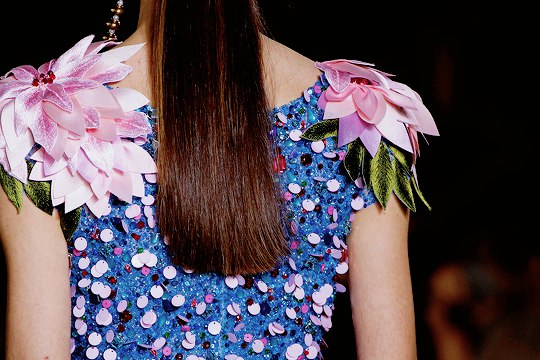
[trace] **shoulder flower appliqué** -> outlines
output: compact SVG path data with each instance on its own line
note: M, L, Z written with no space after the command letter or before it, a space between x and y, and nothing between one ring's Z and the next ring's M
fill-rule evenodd
M393 191L409 209L416 211L414 192L418 195L428 208L430 207L419 189L415 169L416 159L420 155L418 133L438 136L439 133L432 116L417 93L408 86L390 79L391 75L372 68L372 64L349 60L334 60L325 62L317 62L316 66L323 71L330 86L321 95L318 101L319 107L324 110L323 120L306 129L302 137L309 140L320 140L332 136L337 136L338 146L348 145L347 155L344 160L344 165L350 178L360 187L366 186L371 187L382 206L386 205Z
M107 46L118 44L110 41L93 42L94 35L90 35L81 40L56 60L45 63L37 69L29 65L13 68L0 81L0 162L5 172L0 178L3 186L11 200L19 207L23 187L32 200L31 192L38 188L31 184L50 181L49 192L53 207L64 203L64 214L74 210L85 204L98 218L105 213L111 193L123 201L132 202L132 196L144 196L144 186L142 174L157 172L153 158L132 139L145 139L152 131L147 115L136 110L150 102L147 98L135 90L124 88L111 88L106 85L122 80L133 70L123 62L135 54L144 44L117 47L103 51ZM6 173L11 176L12 180L7 180ZM14 187L14 182L21 182Z

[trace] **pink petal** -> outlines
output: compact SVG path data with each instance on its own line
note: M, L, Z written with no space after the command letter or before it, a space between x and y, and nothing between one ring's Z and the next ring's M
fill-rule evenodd
M380 81L379 77L374 74L371 69L366 67L358 66L349 62L341 62L332 65L332 68L338 71L347 73L355 77L359 77L367 79L373 82L379 83Z
M325 73L326 77L329 83L335 91L340 92L344 91L350 84L351 80L351 77L349 73L343 72L333 68L326 68Z
M88 132L89 135L101 140L109 142L113 142L117 136L117 124L113 119L103 118L102 117L100 127L97 129L89 129Z
M347 87L348 88L341 92L336 92L333 88L329 88L325 91L324 96L325 96L327 101L339 102L344 100L354 92L356 91L359 86L359 85L355 84L351 84L351 85Z
M417 130L424 134L436 136L440 136L438 129L432 116L428 109L421 103L417 103L417 110L412 110L410 111L413 115L418 125L416 126Z
M74 156L68 157L66 160L68 169L69 169L72 175L75 175L77 171L78 165L78 151Z
M95 88L102 85L92 80L80 79L71 77L67 78L59 79L56 83L61 85L66 93L66 94L71 95L83 90Z
M326 106L323 118L326 119L340 118L351 114L357 112L352 96L349 97L340 102L328 102Z
M120 104L116 100L116 99L107 88L103 86L98 87L93 89L84 90L76 94L75 97L77 98L81 105L91 107L96 107L102 116L112 118L119 117L123 117L124 113L121 108Z
M356 105L361 112L365 116L361 117L366 121L372 123L373 118L376 113L379 106L379 102L376 95L370 89L366 87L358 86L353 94L353 99Z
M26 165L25 158L30 152L35 142L33 137L30 131L25 131L18 139L17 137L18 142L15 146L6 148L6 155L10 165L10 168L13 169L17 168L21 163L25 163L25 167Z
M108 176L104 173L103 172L99 172L97 176L95 177L94 181L92 181L90 185L95 195L99 198L105 196L108 191L113 179L113 177L112 176Z
M119 140L118 140L114 142L113 141L113 146L115 154L115 161L114 168L118 170L123 172L127 172L128 170L126 154L126 149L124 148L123 141Z
M61 159L64 153L68 138L68 131L59 126L56 127L56 132L57 136L54 145L48 152L50 156L57 160Z
M52 67L55 62L54 58L53 60L52 60L41 65L38 69L38 73L41 74L46 74Z
M130 203L132 202L132 198L133 192L132 185L133 187L131 176L129 173L123 173L118 171L114 171L112 177L112 181L109 190L112 194L116 195L120 200Z
M157 170L156 165L154 161L148 152L138 145L132 142L127 140L123 140L122 143L124 147L126 156L126 164L128 171L138 173L155 173Z
M38 181L48 181L54 178L54 174L49 176L46 176L44 172L44 164L40 162L36 162L33 166L31 172L29 176L29 180Z
M72 104L72 111L67 111L57 106L53 103L49 102L44 102L42 107L45 113L55 122L67 130L81 136L84 135L86 130L85 127L86 124L84 116L83 111L79 103L75 100Z
M27 85L32 83L33 80L39 76L39 74L37 70L32 66L28 65L24 65L24 66L17 67L11 70L10 73L13 73L14 77L18 80L22 82L27 82Z
M64 110L71 112L73 109L73 105L72 101L65 91L62 85L56 83L46 85L46 89L43 96L43 100L51 102L55 104Z
M357 106L357 110L360 116L363 120L367 122L375 125L379 123L384 118L387 108L387 102L381 93L377 91L374 91L370 93L375 99L376 104L370 104L376 107L373 109L369 109L370 111L375 110L371 114L371 116L366 115L361 107ZM362 100L355 99L355 104L361 103Z
M69 158L77 155L79 152L82 141L81 139L72 139L68 138L66 142L65 151L64 150L64 155Z
M86 140L81 146L90 161L99 169L103 171L108 174L112 171L114 163L114 153L112 145L110 142L103 141L87 134Z
M57 76L62 77L66 75L62 69L70 63L82 59L88 47L91 43L95 35L89 35L78 41L78 42L71 48L59 57L55 63L53 64L52 69Z
M122 137L135 138L141 136L145 136L152 133L152 129L149 123L148 116L144 113L136 111L128 112L124 118L119 118L115 119L117 127L117 134Z
M395 145L409 152L413 152L410 141L408 131L407 133L406 126L401 122L397 120L399 116L396 110L395 106L389 104L387 108L387 112L385 116L382 121L378 124L376 126L380 133L387 139Z
M132 179L133 189L133 196L141 197L141 198L145 196L145 187L143 178L142 174L130 173Z
M378 149L381 139L381 134L374 125L366 124L366 130L359 136L362 142L372 157L374 157Z
M51 188L51 194L53 198L63 197L70 193L75 191L82 186L86 182L78 175L72 175L66 167L55 175L52 181Z
M0 102L5 101L3 100L14 98L18 96L25 91L29 89L34 87L27 83L19 81L4 81L0 83Z
M74 61L68 64L63 68L62 67L61 75L60 79L71 78L83 78L90 68L96 64L99 60L100 56L98 55L94 55L90 56L87 56L79 61Z
M114 47L113 49L103 52L99 62L87 73L87 78L94 78L105 72L109 69L117 64L121 63L130 58L142 48L146 44L142 43L143 44L130 45L126 46Z
M107 47L111 47L117 45L118 45L122 42L117 42L110 40L102 40L100 41L96 41L90 44L86 51L85 55L93 55L97 54L103 49Z
M91 183L95 180L99 173L99 169L93 165L84 152L80 151L78 155L78 169L77 169L79 174L86 182Z
M102 84L112 83L117 82L125 78L133 69L132 67L124 64L116 64L104 72L91 77L91 79Z
M116 97L116 99L122 108L124 112L136 110L148 104L150 100L141 93L135 90L128 88L117 88L119 87L111 89L111 93Z
M103 197L99 198L98 199L95 195L87 201L86 204L91 212L98 218L104 215L106 212L108 208L110 196L110 193L106 193Z
M38 120L34 117L39 114L32 110L42 101L43 97L43 91L38 87L31 87L26 90L19 95L15 98L15 110L14 108L15 116L15 127L17 134L20 134L23 130L27 128L31 122ZM41 109L38 110L41 112Z
M326 98L325 93L331 88L328 88L319 98L317 102L318 108L325 110L328 102Z
M66 160L62 158L58 160L56 160L51 156L47 154L45 154L43 163L44 167L44 174L45 176L49 176L54 175L65 169L67 166L67 162Z
M100 126L100 115L98 111L93 107L83 106L82 108L84 115L85 120L86 128L92 129L101 127Z
M405 108L416 109L416 105L417 101L395 91L386 89L381 87L368 85L367 87L371 88L375 91L382 93L385 98L390 102L394 104Z
M338 135L338 147L345 145L359 138L362 133L366 128L367 124L360 118L356 112L349 115L339 118Z
M58 127L56 123L50 119L40 106L36 107L30 112L28 121L31 122L28 125L33 135L36 142L44 148L46 152L51 153L58 139Z
M70 193L65 196L65 212L67 213L81 206L87 202L94 195L88 183L84 182L83 185L73 192Z
M11 101L4 106L0 114L0 125L7 147L11 148L15 148L19 141L18 139L19 137L15 131L14 108L14 103L15 102Z

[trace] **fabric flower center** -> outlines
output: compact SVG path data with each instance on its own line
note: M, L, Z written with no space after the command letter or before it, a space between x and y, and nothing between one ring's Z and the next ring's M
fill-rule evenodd
M371 81L365 78L357 77L358 78L353 78L352 81L360 85L370 85L372 84Z
M41 84L52 84L56 78L55 73L51 70L49 70L46 74L42 73L37 77L33 79L32 85L37 87Z

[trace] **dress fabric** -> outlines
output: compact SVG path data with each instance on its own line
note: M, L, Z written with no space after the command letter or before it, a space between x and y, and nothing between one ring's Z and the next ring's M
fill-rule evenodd
M345 174L342 165L345 149L337 147L333 138L313 142L300 138L299 134L306 128L322 119L323 111L318 105L319 96L328 86L324 74L298 98L271 111L269 118L273 123L273 133L279 154L275 162L276 173L286 205L287 240L292 252L270 271L252 276L237 275L227 277L213 273L196 274L172 264L167 243L160 234L154 215L154 203L156 192L156 175L147 173L144 180L145 196L128 203L111 195L108 212L99 218L83 207L80 222L69 243L72 262L70 277L72 300L72 359L79 359L236 359L319 359L324 334L332 328L333 301L336 293L347 289L335 279L348 270L346 237L349 232L352 211L375 203L373 193L357 187ZM155 158L154 132L141 146ZM156 120L152 106L148 105L138 109L148 115L154 129Z

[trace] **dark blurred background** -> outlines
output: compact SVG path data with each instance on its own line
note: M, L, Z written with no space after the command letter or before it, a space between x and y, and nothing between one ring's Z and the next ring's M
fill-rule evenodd
M411 218L410 255L417 319L418 359L456 360L489 359L540 359L540 327L539 304L540 254L535 230L536 162L532 160L533 134L538 117L533 113L534 105L529 99L537 85L532 79L533 48L537 46L529 9L516 2L486 5L445 1L424 5L402 3L398 5L384 2L263 0L261 6L274 38L314 60L345 58L374 63L377 68L396 75L395 80L408 84L420 94L436 120L441 136L421 140L421 154L417 165L421 188L432 206L431 212L421 207ZM30 12L26 3L10 2L2 4L0 74L22 64L39 65L64 52L83 36L92 33L99 39L104 34L115 0L95 0L76 4L64 0L37 4ZM354 339L347 296L337 298L333 330L327 338L328 347L325 351L327 359L354 359ZM128 36L136 25L138 1L126 0L119 35L120 40ZM5 266L1 260L1 279L5 282ZM5 305L5 286L0 294Z

